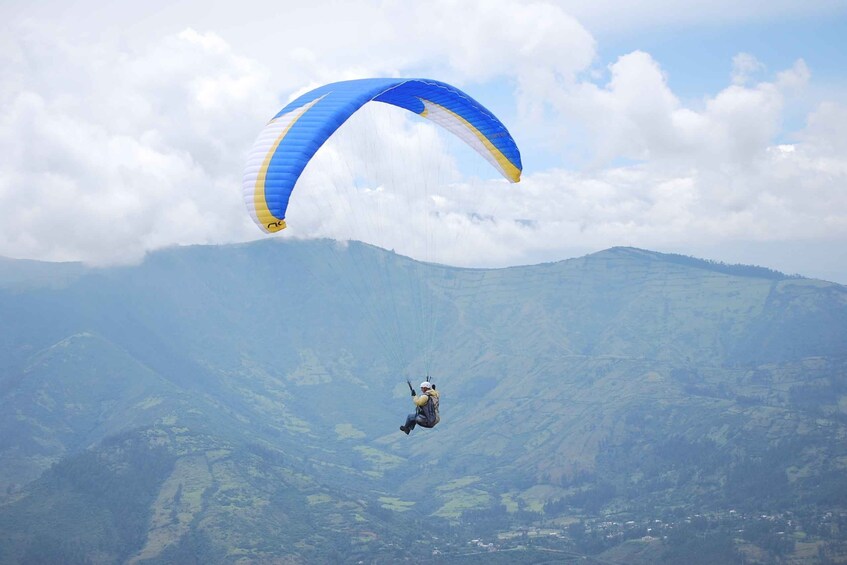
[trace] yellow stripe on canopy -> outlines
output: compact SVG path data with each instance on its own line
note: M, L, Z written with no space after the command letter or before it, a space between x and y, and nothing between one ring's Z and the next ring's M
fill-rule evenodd
M298 109L288 124L284 127L267 152L257 176L254 188L253 200L256 217L262 226L270 233L275 233L287 227L284 218L278 218L271 213L268 206L265 191L265 183L269 166L281 142L296 122L313 106L324 97L320 97ZM284 118L292 114L288 114L274 119L265 127L271 127L278 124Z
M520 181L521 169L516 166L490 141L488 137L467 120L458 114L441 105L427 100L420 99L426 108L420 115L436 122L461 138L467 143L473 147L490 162L510 181L516 183Z

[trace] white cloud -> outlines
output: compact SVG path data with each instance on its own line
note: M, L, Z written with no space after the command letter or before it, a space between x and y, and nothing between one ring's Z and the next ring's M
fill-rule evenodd
M197 17L209 27L179 27L166 34L132 28L96 41L45 25L15 23L0 49L0 255L104 263L136 260L149 250L172 244L228 242L260 237L243 208L239 185L244 156L263 123L293 94L329 81L379 75L428 75L456 84L472 93L507 88L518 113L511 127L529 163L540 146L559 151L560 163L584 163L583 168L526 169L523 182L515 186L498 179L488 165L425 122L379 105L354 117L308 167L292 203L285 237L320 236L361 238L421 258L466 265L502 265L562 258L573 252L623 245L693 253L708 246L741 249L741 244L846 239L847 109L834 101L819 105L803 130L787 141L782 126L788 98L801 95L813 77L802 60L787 69L766 69L752 54L735 55L726 87L692 102L676 95L658 59L643 50L622 54L606 69L596 69L596 39L558 3L500 0L409 2L361 0L337 5L334 19L315 16L327 6L297 5L280 18L259 21L210 9ZM722 17L711 3L694 4L687 15L675 7L661 17L658 2L647 2L640 17L655 23L663 18ZM188 11L186 5L163 3L160 10L173 18ZM617 6L613 19L633 14L626 6ZM773 8L783 14L798 13L785 2ZM830 9L824 1L810 9Z
M762 63L752 55L748 53L739 53L733 57L732 64L732 83L741 86L748 84L754 75L766 69L763 63Z
M749 87L734 83L716 95L704 100L702 109L685 107L670 89L658 63L648 53L634 52L623 56L610 66L610 80L603 87L590 82L580 82L565 86L556 95L556 106L563 116L575 123L580 143L589 143L594 149L593 154L598 163L608 162L621 156L632 159L672 162L681 167L749 163L754 156L764 151L780 127L785 87L797 88L808 79L808 73L801 61L792 69L781 73L776 83L762 82ZM556 122L549 129L556 130Z
M557 5L577 18L593 31L601 33L643 31L672 26L735 24L752 21L765 21L844 12L844 4L839 0L809 0L802 2L791 0L779 0L739 2L735 0L687 0L683 2L672 0L642 0L638 2L621 2L617 0L595 0L591 2L576 0L558 0Z
M842 160L847 154L847 138L844 134L847 129L847 107L843 103L823 102L808 118L807 126L800 136L804 145L810 147L821 159L832 160L831 168L840 169L840 165L844 164Z
M5 174L0 179L0 254L55 260L82 259L93 263L135 261L148 250L165 245L229 240L247 234L239 198L230 188L236 185L245 142L267 117L257 114L255 103L268 97L267 78L258 65L233 55L221 38L188 30L139 53L53 41L53 35L26 28L21 35L14 55L2 61L17 79L3 83L0 92L3 108L0 118L0 163Z
M422 26L436 31L444 55L449 58L453 70L470 79L485 80L506 74L520 78L524 72L546 72L554 75L569 76L579 72L591 63L595 49L593 37L575 19L553 5L544 3L520 4L510 0L442 0L433 4L419 5L418 16Z
M346 15L360 23L354 42L348 33L349 23L322 19L319 34L308 12L289 30L304 43L285 43L286 35L274 34L279 56L274 58L274 69L289 65L289 72L278 73L237 54L219 34L188 29L140 46L114 39L93 42L60 26L50 27L23 20L5 40L2 64L0 143L5 149L0 180L0 255L58 260L82 259L94 263L133 261L161 245L236 240L259 235L249 232L236 190L245 152L263 123L279 106L276 93L332 80L401 72L400 67L439 67L471 81L513 75L529 61L558 73L572 72L586 64L593 54L592 40L579 24L549 4L522 5L504 0L494 5L446 0L437 6L363 2L338 7L338 17ZM410 163L452 160L420 146L434 135L429 127L404 124L394 127L384 155L403 153L402 166L408 174ZM394 200L400 216L418 205L383 189L369 198ZM403 150L404 136L421 137L416 148ZM345 167L363 159L349 149ZM311 168L331 160L331 147ZM433 154L428 161L421 160L421 150ZM333 183L345 181L335 173ZM452 171L454 163L439 168Z

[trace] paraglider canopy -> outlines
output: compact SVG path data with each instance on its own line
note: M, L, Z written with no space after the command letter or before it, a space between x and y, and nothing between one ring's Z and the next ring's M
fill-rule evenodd
M353 114L367 102L376 101L398 106L431 120L458 136L485 158L510 182L519 182L522 168L519 150L505 126L487 109L462 91L446 83L428 79L404 79L373 78L330 83L304 94L283 108L262 130L249 155L243 178L243 196L248 209L255 222L266 232L276 232L286 227L285 216L291 194L298 179L310 160L327 139Z

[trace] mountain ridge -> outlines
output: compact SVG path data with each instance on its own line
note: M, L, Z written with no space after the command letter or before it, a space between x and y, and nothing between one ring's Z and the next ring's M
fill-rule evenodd
M821 547L840 548L843 539L821 536L812 524L847 503L834 494L844 485L847 429L847 287L754 267L728 266L632 248L615 248L567 261L501 269L465 269L424 263L356 242L266 240L229 246L194 246L153 252L138 266L81 269L59 285L45 285L46 266L24 285L29 263L0 287L0 357L0 525L0 562L16 562L46 546L55 558L89 555L101 546L105 561L162 562L192 558L218 563L237 558L354 561L380 555L409 560L425 545L456 543L460 536L491 536L545 524L560 533L561 547L595 554L613 546L588 534L614 518L677 520L677 512L807 512L802 532ZM443 395L441 425L408 438L396 429L411 408L405 378L433 377ZM114 500L105 505L90 498L108 495L85 482L97 461L113 461L101 477L129 498L132 467L149 456L158 466L124 522ZM72 547L43 512L51 506L75 513L88 502L97 509L91 530ZM415 540L422 523L432 537Z

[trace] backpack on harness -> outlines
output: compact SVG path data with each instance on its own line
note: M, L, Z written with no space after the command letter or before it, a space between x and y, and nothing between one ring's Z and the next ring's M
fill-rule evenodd
M427 428L432 428L440 422L439 405L439 397L436 395L428 395L429 399L425 405L419 408L420 414L424 416L425 422L421 422L417 425Z

